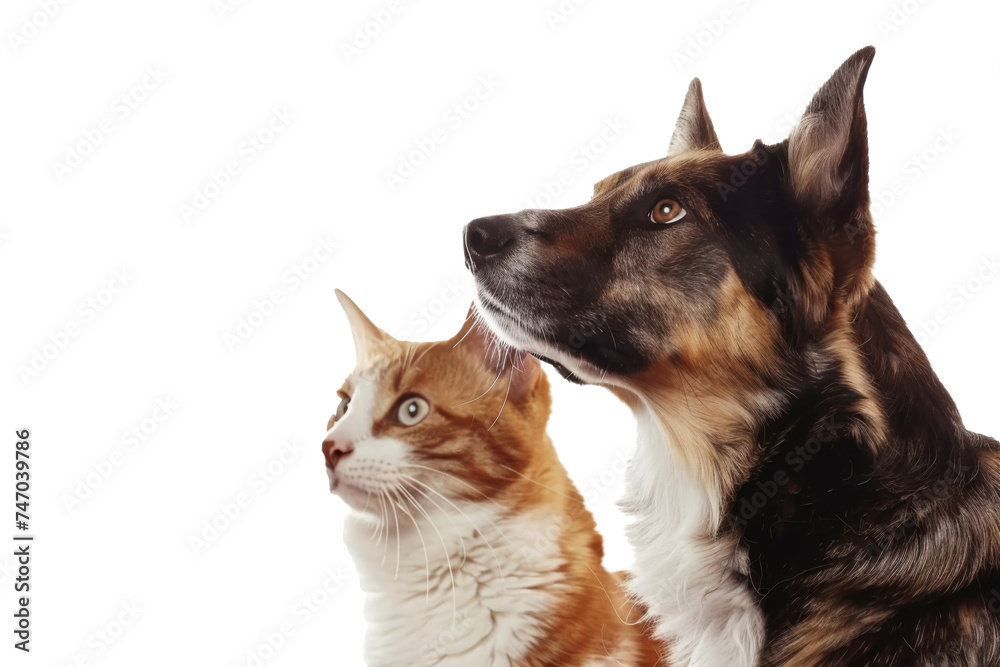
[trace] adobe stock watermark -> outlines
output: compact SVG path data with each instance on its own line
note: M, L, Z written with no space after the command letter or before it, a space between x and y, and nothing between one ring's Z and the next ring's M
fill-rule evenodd
M144 607L134 600L120 602L119 608L103 623L85 638L85 648L77 652L71 660L60 663L60 667L91 667L96 664L95 659L102 656L117 643L145 612Z
M895 205L908 191L909 185L916 183L925 175L942 156L950 150L961 136L954 129L949 125L938 128L933 139L923 148L914 153L904 161L901 167L902 176L892 180L886 188L871 188L871 211L873 218L878 218Z
M17 365L15 370L25 386L35 379L57 359L84 330L90 325L118 299L120 294L135 280L129 268L112 270L111 277L106 286L79 302L75 310L75 316L55 330L47 334L45 342L28 352L28 359L23 363Z
M271 115L262 126L242 140L237 147L236 154L225 161L218 170L210 170L200 186L194 187L192 198L178 205L178 211L184 223L191 223L192 219L202 214L233 182L235 178L241 174L246 166L251 163L277 139L295 120L296 115L285 106L273 108Z
M169 397L155 399L153 408L147 415L120 434L119 441L121 447L113 449L105 456L92 463L89 470L75 479L73 489L60 495L65 510L71 515L80 508L100 488L136 453L144 446L175 413L180 406Z
M577 10L588 2L588 0L559 0L559 2L551 6L545 10L544 16L549 26L550 30L554 31L576 14Z
M444 314L450 311L456 304L460 307L467 309L472 300L471 290L472 282L467 274L460 277L446 279L439 293L427 302L413 310L407 319L406 327L391 335L398 340L408 340L414 335L421 335L436 321Z
M200 527L193 533L188 536L188 544L194 556L200 556L237 522L254 503L255 499L265 493L301 456L306 449L293 438L282 441L278 454L249 474L243 487L228 499L218 504L212 515L202 521Z
M946 498L966 486L970 478L976 474L972 467L959 459L948 460L947 468L940 477L920 490L916 495L932 502ZM891 525L883 526L866 537L866 545L871 556L878 557L898 543L911 537L920 529L919 516L915 511L910 510L903 521Z
M945 304L935 309L929 317L920 319L912 329L916 339L922 346L926 346L951 322L953 318L978 296L1000 272L1000 264L995 253L988 257L982 257L976 269L966 278L957 284L945 294Z
M876 25L883 39L888 39L906 25L919 11L923 6L927 4L928 0L904 0L901 2L894 2L891 6L888 15L880 18L876 21Z
M393 22L406 6L413 4L412 0L389 0L385 5L371 11L364 21L355 26L349 39L341 41L339 45L340 50L348 65L374 43Z
M213 10L220 21L224 21L227 17L245 4L247 0L213 0L212 5Z
M393 170L386 170L383 175L389 191L393 192L417 171L455 131L459 130L485 102L494 96L501 83L495 79L493 75L484 75L479 77L477 83L470 92L448 107L442 114L443 126L439 125L413 141L415 148L397 155L397 167Z
M842 425L838 424L832 417L818 423L814 433L804 442L785 454L783 466L764 472L762 477L755 482L748 492L723 520L729 526L745 525L773 500L793 478L789 471L796 473L801 471L830 443L836 440L842 429Z
M596 503L617 484L624 479L629 466L630 460L627 452L621 449L616 451L614 456L609 466L598 474L583 481L578 487L586 502L592 505Z
M17 54L47 26L59 15L63 7L69 4L70 0L35 0L38 8L30 13L22 16L17 29L8 31L7 36L13 52Z
M476 626L475 619L470 619L468 614L464 611L453 619L451 626L421 644L417 651L422 660L419 665L429 666L438 665L452 653L452 648L456 643L465 638Z
M291 606L287 614L269 630L261 633L255 644L246 650L245 655L235 663L235 667L261 667L275 656L295 635L298 629L305 625L333 600L344 587L354 579L340 567L334 567L324 571L322 581L311 590L297 599Z
M731 165L727 180L716 181L717 190L723 202L727 202L729 197L745 185L762 168L768 163L771 154L781 148L780 144L765 145L763 151L755 151L752 157L745 160L737 165Z
M144 68L141 78L136 83L114 98L106 115L91 126L84 128L81 132L82 137L67 144L61 159L53 160L51 164L53 174L60 183L82 165L105 142L121 123L128 119L149 97L151 93L159 88L169 75L158 65L150 65Z
M286 303L289 296L297 291L321 268L332 258L340 245L328 235L317 237L313 246L304 256L291 264L281 275L279 284L269 290L261 297L254 300L247 314L240 317L232 328L223 333L223 341L231 354L251 338L265 323L271 319L282 305Z
M682 49L675 49L672 53L672 59L678 72L682 72L687 66L691 65L716 43L719 38L726 32L727 28L735 23L738 17L750 7L751 0L731 0L728 4L735 6L735 9L728 7L721 9L717 15L702 21L700 30L688 35L687 39Z
M619 116L605 119L600 130L590 139L577 146L569 156L566 165L550 178L542 180L540 191L526 199L527 208L551 208L554 201L564 193L566 189L574 183L577 175L582 174L618 140L629 126L623 122Z
M810 85L801 85L802 91L808 91L803 94L798 103L788 107L786 112L779 116L773 125L773 134L766 134L761 136L761 141L766 145L780 143L790 135L792 131L800 122L815 94L824 84L826 80L812 81Z

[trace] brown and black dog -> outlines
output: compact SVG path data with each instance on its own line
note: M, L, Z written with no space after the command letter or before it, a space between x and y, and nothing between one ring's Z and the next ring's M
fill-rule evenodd
M631 591L647 606L677 665L1000 665L1000 443L965 429L953 402L883 287L873 278L874 230L869 208L867 129L862 90L875 49L868 47L853 54L818 92L788 140L732 156L722 153L697 80L691 83L666 158L628 168L597 183L592 201L572 209L526 211L477 219L464 229L465 258L476 279L478 313L505 342L549 361L569 379L607 386L633 409L639 423L639 448L630 468L626 509L636 517L629 534L637 552Z

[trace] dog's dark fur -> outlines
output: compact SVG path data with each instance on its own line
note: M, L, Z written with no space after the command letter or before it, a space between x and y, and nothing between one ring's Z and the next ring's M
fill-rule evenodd
M714 530L749 556L745 582L763 610L767 634L759 660L763 665L999 665L1000 661L1000 448L997 440L965 430L957 409L884 289L872 276L874 229L869 211L867 125L861 92L875 50L867 47L849 58L815 96L798 128L780 145L756 144L743 155L723 155L696 80L692 83L667 158L629 168L600 182L590 203L568 210L533 210L472 221L465 231L466 257L478 285L478 305L503 338L553 362L571 379L608 385L626 401L647 400L705 426L706 440L674 443L720 497L721 515ZM688 214L677 223L662 225L648 219L654 203L666 197L679 201Z

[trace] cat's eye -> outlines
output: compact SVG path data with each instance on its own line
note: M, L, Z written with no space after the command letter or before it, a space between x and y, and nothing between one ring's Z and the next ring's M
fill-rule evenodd
M686 216L686 210L675 200L667 198L658 201L650 212L649 217L650 221L657 224L666 224L678 222Z
M397 412L397 420L405 426L412 426L417 424L423 420L428 414L430 410L429 404L422 396L412 395L403 400L399 405Z
M341 401L337 408L335 415L335 419L338 420L342 418L347 411L351 400L350 397L344 396Z

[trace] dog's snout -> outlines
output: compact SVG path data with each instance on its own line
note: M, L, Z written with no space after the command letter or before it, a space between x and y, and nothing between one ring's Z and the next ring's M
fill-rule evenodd
M470 268L478 267L501 256L513 248L516 242L517 232L514 221L508 216L500 215L481 218L474 220L467 225L465 231L465 248L466 260Z
M327 465L331 470L335 469L341 459L354 451L354 447L352 443L341 440L325 439L322 444L322 449Z

